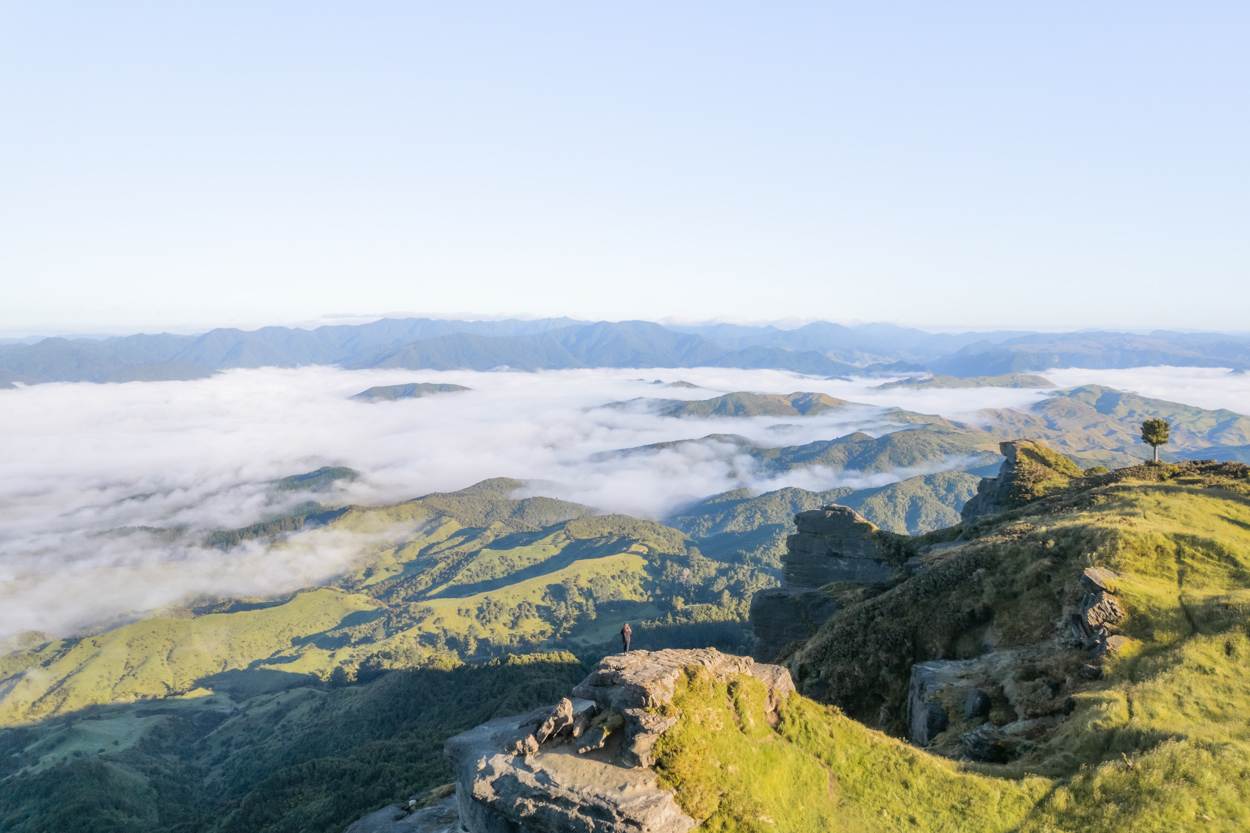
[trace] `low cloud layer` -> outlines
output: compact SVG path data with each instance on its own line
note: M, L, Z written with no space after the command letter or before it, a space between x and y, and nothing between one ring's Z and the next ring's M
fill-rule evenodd
M1208 409L1226 409L1250 416L1250 372L1237 372L1216 368L1193 368L1160 366L1128 369L1094 370L1086 369L1058 369L1046 371L1045 376L1057 384L1066 387L1094 384L1135 392L1148 397L1189 404Z
M108 385L51 384L0 392L0 638L28 630L61 634L200 596L270 595L317 583L343 571L369 542L325 530L305 533L272 550L253 543L225 552L196 545L203 531L245 526L309 499L307 494L273 492L270 481L326 465L351 465L363 477L320 498L335 503L383 503L464 487L488 477L506 476L541 482L536 491L612 511L659 518L685 502L728 489L878 485L923 471L872 474L813 469L766 479L732 443L696 443L650 455L595 459L605 451L730 432L767 446L830 439L860 429L876 434L895 429L884 409L895 407L958 418L986 407L1025 407L1045 394L1026 390L877 390L880 380L817 380L783 372L711 369L574 371L533 373L374 371L304 368L231 371L206 380ZM672 419L635 409L603 408L606 403L640 397L699 399L736 390L770 392L819 391L868 406L808 418ZM370 405L348 399L366 387L414 381L445 382L471 386L472 392ZM650 384L656 378L698 383L698 390ZM153 528L187 530L176 542Z

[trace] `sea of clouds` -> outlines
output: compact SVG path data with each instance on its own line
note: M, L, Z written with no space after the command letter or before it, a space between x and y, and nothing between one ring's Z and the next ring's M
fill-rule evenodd
M463 487L501 475L534 482L528 490L583 503L601 510L658 518L689 501L733 488L872 486L962 463L955 459L924 469L872 474L814 468L766 478L733 443L708 441L643 455L611 455L604 452L728 432L762 445L790 445L863 431L878 434L897 429L887 409L898 408L971 420L983 408L1026 407L1045 395L1042 391L999 389L879 390L880 379L822 380L779 371L718 369L497 372L357 371L312 367L229 371L204 380L110 384L45 384L0 392L0 639L25 631L65 634L193 598L280 594L323 581L345 570L364 548L386 542L323 529L299 533L277 548L251 543L225 551L201 545L203 531L237 528L288 510L311 495L272 490L271 481L326 465L349 465L363 476L318 499L334 503L386 503ZM819 391L864 405L811 418L677 419L657 416L645 407L602 407L609 403L644 397L700 399L732 391ZM1207 406L1250 402L1250 378L1148 370L1135 378L1132 371L1059 371L1051 377L1063 386L1096 381ZM364 403L349 398L366 387L413 381L446 382L470 386L472 391L396 402ZM653 383L682 379L701 388L675 388Z

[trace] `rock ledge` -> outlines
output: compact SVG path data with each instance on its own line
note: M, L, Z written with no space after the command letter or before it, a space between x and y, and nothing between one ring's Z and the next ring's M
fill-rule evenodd
M521 716L497 719L449 739L445 748L456 776L456 799L461 829L467 833L686 833L696 826L650 769L654 744L676 719L658 714L658 708L670 702L686 669L700 668L720 680L748 674L767 685L771 711L795 690L787 670L709 649L671 650L640 651L606 657L559 705Z

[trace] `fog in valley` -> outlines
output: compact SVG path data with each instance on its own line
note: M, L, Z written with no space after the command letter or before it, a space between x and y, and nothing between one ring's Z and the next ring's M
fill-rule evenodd
M866 487L967 464L959 458L888 472L837 471L817 467L767 474L732 441L686 443L647 454L617 455L612 451L715 434L737 434L760 446L796 445L862 431L877 435L905 427L891 418L891 407L971 421L985 408L1026 408L1046 396L1046 391L991 388L880 390L883 379L820 379L772 370L651 369L503 372L354 371L314 368L232 370L204 380L115 384L45 384L0 392L0 638L31 631L62 635L194 598L278 594L321 582L347 569L363 550L404 534L400 529L367 538L329 529L300 532L273 548L252 541L225 551L200 544L206 531L239 528L289 511L312 499L326 505L389 503L460 488L494 476L530 481L518 494L544 494L603 510L659 519L686 503L729 489ZM1217 370L1147 368L1124 371L1059 370L1047 375L1061 387L1096 382L1164 398L1250 412L1250 377ZM863 404L812 417L680 418L658 416L644 403L603 407L640 398L703 399L732 391L819 392ZM416 381L460 384L473 390L391 402L366 403L349 398L367 387ZM323 466L351 466L361 477L316 494L274 488L273 481ZM669 386L680 379L698 388Z

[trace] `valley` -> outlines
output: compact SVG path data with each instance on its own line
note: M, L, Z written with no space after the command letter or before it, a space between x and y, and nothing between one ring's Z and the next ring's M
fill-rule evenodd
M81 508L61 587L97 574L81 570L71 548L120 553L109 574L156 582L146 593L112 595L115 606L57 636L32 628L11 634L0 665L0 742L5 751L0 819L17 831L77 829L77 819L114 817L117 830L338 830L385 801L438 789L451 779L440 751L444 740L489 718L553 702L619 645L618 630L630 621L640 651L714 649L782 661L806 700L788 713L803 732L833 733L881 766L919 767L948 788L1028 807L1043 806L1031 782L965 782L871 732L908 738L914 667L933 658L954 664L933 679L946 723L935 737L910 738L945 756L987 755L993 778L1073 778L1065 708L1086 723L1110 706L1062 676L1065 662L1037 648L1057 614L1061 585L1028 583L1051 570L1018 561L1041 546L1049 566L1108 542L1092 510L1121 483L1162 473L1135 467L1144 453L1133 426L1147 415L1163 415L1173 426L1167 457L1235 460L1250 440L1250 419L1233 411L1201 408L1093 385L1059 388L1013 377L953 386L756 375L761 391L724 389L725 371L686 370L656 398L654 374L627 371L586 386L584 377L461 375L420 382L317 376L317 421L344 426L356 451L314 455L319 467L199 488L174 481L123 484L89 512ZM520 381L539 385L534 402L594 428L519 468L531 478L487 477L465 487L396 500L385 474L397 460L368 455L368 432L402 430L378 446L420 462L429 436L454 437L446 420L493 401L501 414L458 440L471 470L479 441L485 466L511 414L535 427ZM989 486L1005 458L999 443L1024 435L1051 444L1062 471L1039 479L1084 507L1071 524L999 523L1002 498ZM799 567L805 518L834 503L857 515L856 528L875 541L845 575ZM669 735L657 765L681 798L716 754L753 756L749 749L703 748L697 729L711 712ZM986 691L994 721L1013 713L1032 728L1018 739L1010 721L993 731L962 721L959 699L970 685ZM1038 701L1076 706L1020 705L1028 686L1004 677L1025 660L1060 693ZM1239 469L1177 462L1175 483L1236 484ZM712 709L724 690L695 683L674 701L681 715ZM898 813L885 790L864 791L853 814ZM14 531L7 540L9 564L45 557ZM696 812L738 816L742 807L699 799ZM281 574L277 583L222 581L223 576L257 572ZM75 802L52 801L54 783L74 784ZM845 722L832 724L814 703L834 703ZM745 791L740 799L768 803L786 794ZM950 395L940 414L925 408Z

